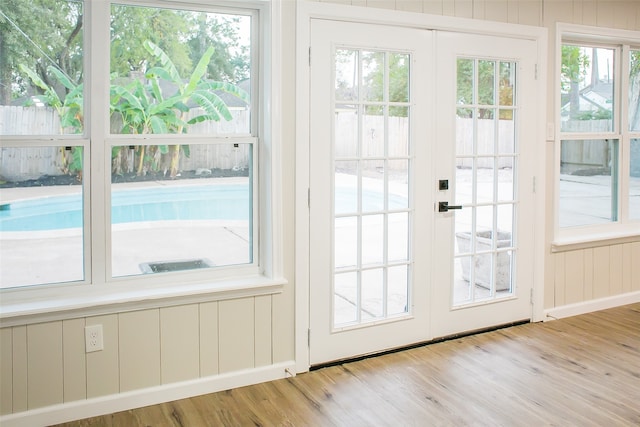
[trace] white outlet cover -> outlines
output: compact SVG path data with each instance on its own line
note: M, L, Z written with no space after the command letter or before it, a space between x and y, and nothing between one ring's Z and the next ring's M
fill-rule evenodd
M92 352L99 351L104 349L103 336L103 329L101 323L96 325L85 326L85 345L87 353Z

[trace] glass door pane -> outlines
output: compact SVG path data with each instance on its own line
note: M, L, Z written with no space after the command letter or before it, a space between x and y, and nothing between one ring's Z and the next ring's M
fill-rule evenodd
M513 292L512 272L514 268L515 239L513 226L516 200L513 179L517 174L517 165L515 133L517 116L516 62L498 61L467 57L457 59L456 160L456 175L455 202L464 208L455 213L455 234L454 281L452 303L454 307L511 296Z
M346 48L338 48L335 52L335 70L333 111L335 135L334 143L333 176L334 207L333 212L334 254L333 285L333 328L351 327L409 313L409 292L411 213L408 186L410 172L409 123L410 110L409 87L409 55L399 52Z

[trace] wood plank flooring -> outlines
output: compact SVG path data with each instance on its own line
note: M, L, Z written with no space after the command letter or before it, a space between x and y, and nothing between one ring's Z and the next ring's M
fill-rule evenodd
M64 424L68 427L83 426L551 426L640 426L640 303L550 322L516 326L317 370L295 377Z

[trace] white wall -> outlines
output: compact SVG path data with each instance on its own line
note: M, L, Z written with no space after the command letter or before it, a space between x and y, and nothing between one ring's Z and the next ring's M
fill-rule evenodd
M282 90L283 120L282 151L284 275L289 281L280 294L220 301L204 301L200 303L128 312L116 312L97 317L73 318L40 324L8 327L0 330L0 414L8 414L98 397L118 396L133 390L151 390L157 386L183 381L227 376L231 373L277 365L294 359L294 232L295 122L295 85L286 83L295 81L295 1L283 0L282 53ZM553 86L555 25L556 21L634 30L640 30L640 3L636 0L619 1L597 0L334 0L339 3L548 27L549 31L548 121L554 121L555 113ZM640 291L640 238L620 244L555 253L551 252L553 221L553 144L547 143L547 210L545 292L544 303L545 309ZM99 323L104 325L105 351L86 354L84 350L84 325ZM83 413L71 411L67 417Z

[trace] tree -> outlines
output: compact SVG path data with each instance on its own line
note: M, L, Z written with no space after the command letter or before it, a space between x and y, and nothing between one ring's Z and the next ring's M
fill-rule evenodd
M121 76L144 73L147 67L144 61L147 54L143 46L144 40L149 40L168 53L181 75L188 74L209 46L214 46L214 55L208 69L208 78L236 83L247 77L250 65L248 48L240 43L241 20L246 17L151 7L113 5L111 12L111 44L110 55L112 71ZM62 100L68 91L50 71L50 65L64 74L73 84L81 84L83 76L83 2L72 0L3 0L0 4L0 105L7 105L19 98L42 93L40 89L18 69L19 64L33 70L46 85L53 88Z
M32 81L20 77L19 63L34 71L45 84L55 90L61 99L69 92L51 73L50 69L56 69L67 77L73 84L79 84L82 80L82 38L83 14L81 2L62 0L34 0L27 2L20 0L3 0L0 12L0 105L7 105L14 99L32 94L38 88L31 85Z
M570 117L577 118L579 114L580 105L579 101L580 91L579 83L583 81L586 75L588 67L590 63L589 57L584 54L580 46L568 45L562 45L561 62L561 91L564 93L569 93Z
M111 12L111 45L110 56L111 72L123 76L144 72L147 66L145 62L148 56L143 44L146 39L157 45L169 55L180 72L185 73L192 69L192 61L188 51L185 47L184 41L190 33L189 23L187 21L187 13L168 9L119 5L113 5Z

